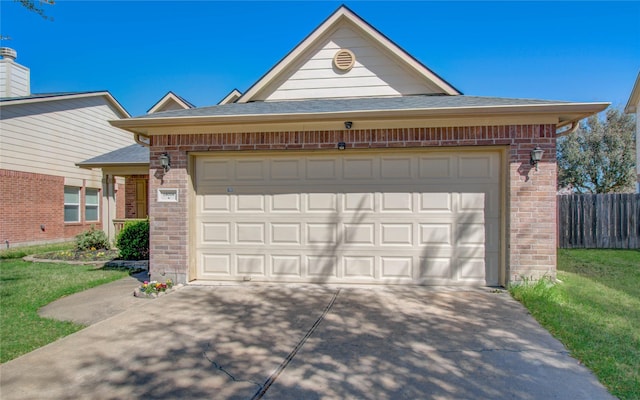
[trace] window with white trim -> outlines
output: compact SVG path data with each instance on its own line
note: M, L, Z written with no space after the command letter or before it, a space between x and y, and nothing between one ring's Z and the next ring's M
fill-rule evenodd
M85 221L99 221L99 204L100 200L99 195L99 189L87 188L85 190Z
M64 222L80 222L80 188L76 187L64 186Z

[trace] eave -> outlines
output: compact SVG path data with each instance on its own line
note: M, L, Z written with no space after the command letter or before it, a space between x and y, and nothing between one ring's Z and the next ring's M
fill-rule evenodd
M453 107L436 107L425 109L376 110L308 113L268 114L190 116L142 118L109 121L114 126L138 134L149 136L160 134L175 134L241 132L257 131L264 132L290 130L344 129L343 122L349 120L354 122L354 129L366 129L403 127L493 125L543 123L555 124L558 128L568 125L606 109L610 103L557 103L559 104Z

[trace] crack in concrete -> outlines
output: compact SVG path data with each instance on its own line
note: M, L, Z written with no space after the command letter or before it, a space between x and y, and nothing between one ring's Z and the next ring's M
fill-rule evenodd
M203 353L204 358L216 369L222 372L226 375L234 382L245 382L258 386L259 389L262 389L262 385L259 383L249 380L245 380L236 378L236 377L229 372L222 366L215 361L210 358L207 354L207 350L206 349ZM210 349L211 345L209 342L208 346Z
M270 387L293 359L309 338L315 331L320 324L325 318L333 306L341 290L339 288L335 293L323 312L318 318L312 326L298 343L280 365L268 378L258 391L253 395L252 400L259 400L264 396Z

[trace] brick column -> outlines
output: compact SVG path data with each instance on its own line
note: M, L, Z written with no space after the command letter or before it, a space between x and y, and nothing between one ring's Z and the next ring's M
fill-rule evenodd
M508 185L508 254L509 282L515 282L527 278L538 279L544 276L555 278L556 272L557 236L556 225L556 148L555 125L541 125L539 126L530 126L512 135ZM530 163L530 151L537 146L544 150L543 158L538 167L538 172Z
M189 251L188 240L189 236L188 227L189 220L188 207L189 178L186 152L175 147L169 147L162 143L160 147L156 142L158 138L152 138L152 143L150 150L149 199L150 237L150 275L152 280L165 281L168 277L177 283L186 283L187 275ZM158 202L158 190L161 189L178 189L178 202ZM171 169L165 173L161 167L158 158L164 152L168 153L171 160Z

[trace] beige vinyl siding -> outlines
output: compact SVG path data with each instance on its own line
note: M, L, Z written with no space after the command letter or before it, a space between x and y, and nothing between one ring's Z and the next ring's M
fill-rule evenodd
M79 181L86 179L90 186L100 187L102 176L100 171L85 170L77 167L75 163L135 143L129 133L111 126L107 121L120 118L119 114L113 110L103 96L57 100L7 106L2 107L2 114L0 142L0 168L11 170L52 175L65 177L68 181Z
M14 62L9 60L0 60L0 97L11 97L28 96L30 93L30 74L29 69Z
M268 87L257 99L268 101L293 100L319 98L393 96L442 93L439 89L404 69L387 53L346 25L343 25L328 36L320 45L303 55L302 60L293 67L290 72ZM337 71L333 65L333 57L339 49L350 49L356 56L355 66L348 72Z

